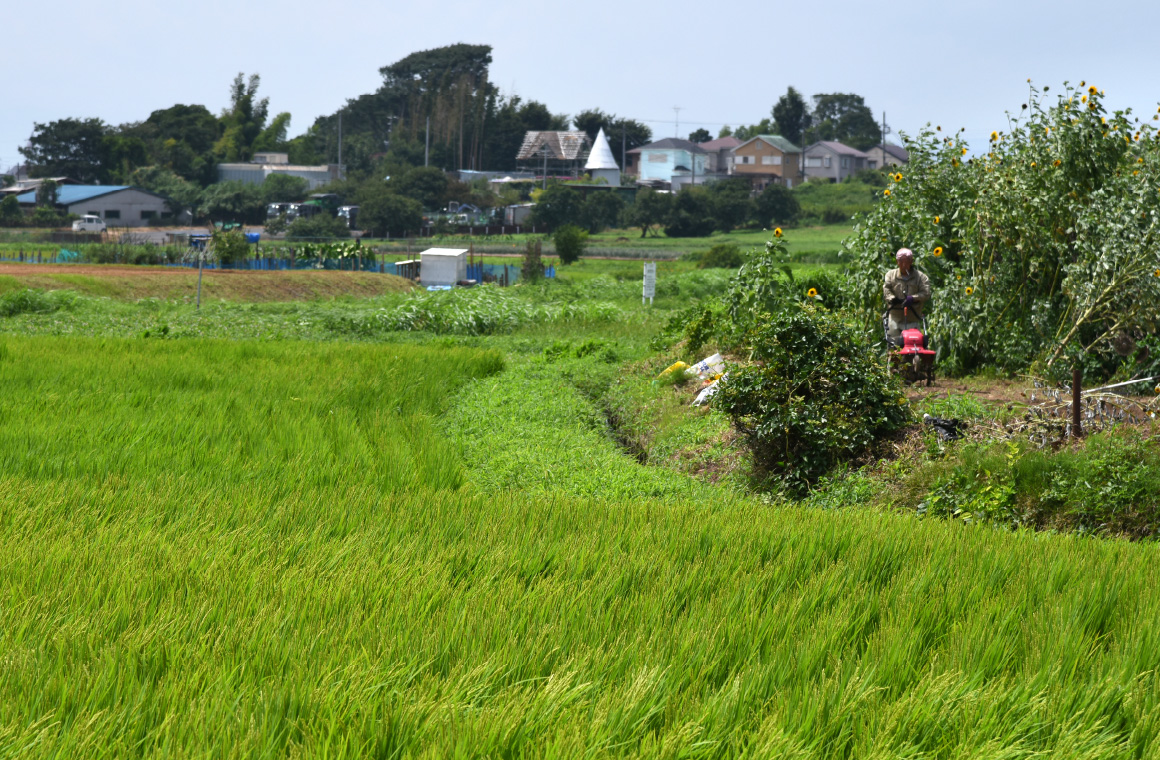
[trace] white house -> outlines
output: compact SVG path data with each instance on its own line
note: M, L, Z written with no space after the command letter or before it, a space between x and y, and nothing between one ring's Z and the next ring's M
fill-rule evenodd
M343 178L345 174L337 164L319 165L315 166L290 164L287 153L265 152L255 154L249 163L223 163L217 165L218 181L241 181L248 184L262 184L268 176L278 174L300 177L307 180L309 189L313 190Z

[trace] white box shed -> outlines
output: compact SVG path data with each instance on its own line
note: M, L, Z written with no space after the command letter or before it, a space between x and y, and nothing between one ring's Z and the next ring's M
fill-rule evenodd
M467 279L467 249L453 249L433 248L422 252L420 256L420 283L424 286L453 286L461 280Z

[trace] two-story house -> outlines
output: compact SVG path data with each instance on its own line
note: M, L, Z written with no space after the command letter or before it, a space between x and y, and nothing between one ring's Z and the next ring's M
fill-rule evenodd
M673 183L675 177L678 183L694 181L700 183L708 170L708 153L698 145L690 141L677 138L665 138L658 141L627 151L630 157L629 164L637 166L637 177L640 182L654 182Z
M805 149L805 176L810 179L824 178L836 183L842 181L847 177L867 168L867 154L863 152L835 141L819 141Z
M760 191L770 184L780 184L790 188L801 183L801 149L780 135L758 135L733 148L733 175L750 178L754 191Z
M867 168L871 169L884 168L890 166L905 166L909 160L908 151L900 146L888 144L879 144L866 151L867 157Z

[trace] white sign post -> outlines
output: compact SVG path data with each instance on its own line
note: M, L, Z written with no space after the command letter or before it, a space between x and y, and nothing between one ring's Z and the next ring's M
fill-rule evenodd
M655 296L656 282L656 262L644 262L642 305L647 300L650 307Z

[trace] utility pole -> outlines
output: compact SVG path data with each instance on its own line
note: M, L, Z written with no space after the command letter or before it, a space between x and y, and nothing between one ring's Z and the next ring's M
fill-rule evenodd
M546 190L547 170L547 162L549 151L548 143L545 141L542 145L541 149L543 156L543 168L542 189Z
M425 144L425 154L424 165L426 168L429 164L429 144L430 122L430 117L427 115L426 121Z
M342 112L340 111L338 115L338 155L337 155L338 171L341 178L342 172Z
M680 131L679 128L679 112L682 107L678 106L674 106L673 108L675 115L675 132L674 137L679 138Z
M627 166L626 155L626 126L622 121L622 145L621 168L622 171L626 171Z

